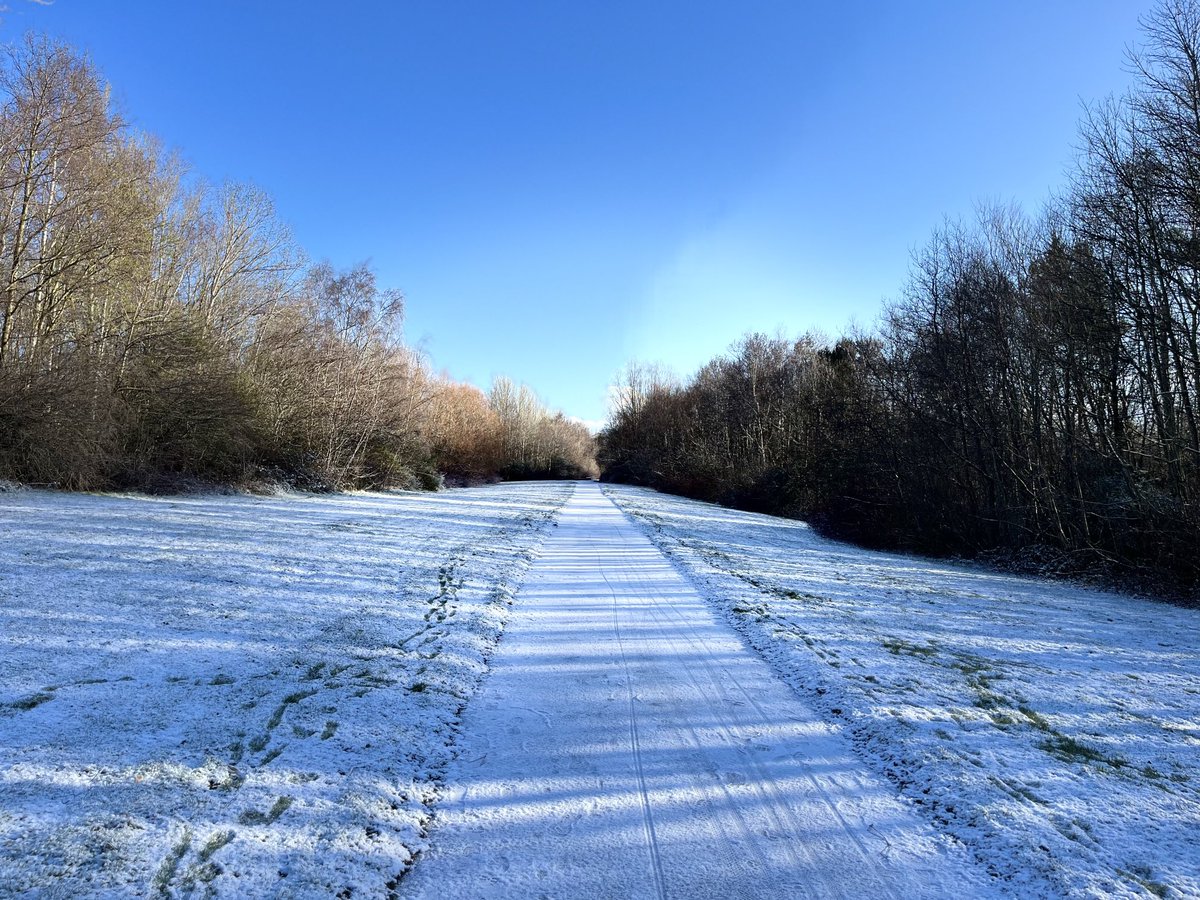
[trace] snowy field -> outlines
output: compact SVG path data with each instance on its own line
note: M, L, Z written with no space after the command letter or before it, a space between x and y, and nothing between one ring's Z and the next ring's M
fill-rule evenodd
M0 896L388 896L415 853L424 847L429 802L446 761L462 707L478 683L502 628L513 591L572 486L512 484L435 494L159 498L75 495L30 491L0 493Z
M647 526L654 539L791 685L850 737L860 758L901 790L939 830L958 838L995 879L1017 896L1200 897L1200 612L1073 587L903 556L869 552L823 540L803 523L744 513L616 485L605 489L618 505Z
M510 612L510 602L573 488L563 484L513 484L436 494L155 498L0 492L0 896L386 896L405 893L399 877L429 842L430 804L450 765L466 700L475 692ZM855 548L822 540L802 523L732 511L632 488L605 488L820 718L804 726L844 734L871 778L900 792L929 832L957 839L994 887L1015 896L1200 896L1200 613L1079 588ZM595 562L575 563L601 544L589 531L572 543L566 532L521 617L559 615L553 599L587 584L554 585L568 570L596 580ZM535 627L511 648L518 657L579 667L579 638ZM723 680L707 691L637 651L664 680L639 691L676 691L702 709L723 699ZM690 777L663 748L648 744L641 795L649 813L676 795L653 784L657 752L665 777ZM646 618L615 619L610 605L595 609L637 645L688 611L677 603ZM500 715L513 746L524 747L543 718L507 701L478 715ZM594 684L580 667L575 694L620 707L625 673ZM563 743L563 778L588 778L567 729L534 743L546 755ZM545 820L568 861L578 860L578 810ZM612 735L591 719L597 760L638 730L614 715ZM615 561L648 558L616 519ZM735 653L715 630L700 649L732 662ZM596 666L617 664L599 630ZM847 816L879 792L831 805ZM903 847L894 839L872 859L884 860ZM644 590L669 595L666 574ZM704 724L676 722L681 736ZM627 710L643 714L630 687ZM707 755L728 752L715 739ZM624 790L606 776L601 789Z

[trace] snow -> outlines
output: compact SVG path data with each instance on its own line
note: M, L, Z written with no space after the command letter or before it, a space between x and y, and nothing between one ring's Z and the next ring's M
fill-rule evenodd
M512 484L434 494L147 497L76 495L24 490L0 492L0 896L220 895L225 896L386 896L425 843L430 804L449 757L461 709L478 684L501 632L515 588L571 488L563 484Z
M747 897L963 897L988 893L988 875L897 796L894 788L855 758L847 741L777 677L594 484L580 484L532 567L489 676L463 718L459 757L447 770L447 787L436 809L430 849L403 883L402 894L412 898L557 897Z
M610 487L607 495L648 530L656 543L801 696L811 699L820 717L852 743L855 757L895 787L931 826L960 841L1002 889L1022 897L1103 896L1107 897L1200 896L1200 613L1140 599L912 557L866 551L822 539L803 523L734 511L627 487Z
M1200 897L1200 612L976 568L858 549L821 539L805 524L714 507L633 488L520 483L431 494L138 497L0 489L0 896L849 896Z

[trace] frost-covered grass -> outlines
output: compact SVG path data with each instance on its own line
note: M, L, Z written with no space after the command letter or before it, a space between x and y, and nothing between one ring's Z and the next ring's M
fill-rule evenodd
M22 491L0 493L0 895L298 896L386 896L425 840L428 809L465 701L476 686L506 618L508 601L553 515L572 490L565 484L512 484L435 494L362 494L331 496L145 498Z
M1200 613L1138 599L906 556L870 552L822 539L803 523L729 510L632 488L612 487L609 495L640 522L776 669L851 737L860 755L889 779L941 829L961 840L1001 883L1022 896L1200 896Z

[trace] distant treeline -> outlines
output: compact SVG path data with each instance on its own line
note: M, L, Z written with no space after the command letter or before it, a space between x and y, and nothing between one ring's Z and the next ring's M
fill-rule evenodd
M529 391L499 380L489 399L476 389L432 374L420 356L401 341L402 297L381 287L365 264L343 271L305 260L262 191L242 184L208 185L187 176L178 160L151 137L131 129L111 107L108 87L84 56L47 38L31 37L3 52L0 68L0 478L77 488L131 487L173 489L191 481L241 483L268 480L315 488L437 484L442 472L462 478L587 476L595 473L593 442L585 427L548 412Z
M972 225L947 225L918 253L900 299L887 305L878 329L831 342L810 336L795 341L751 335L682 385L649 369L632 369L601 441L605 476L752 509L802 516L836 536L878 546L973 556L990 555L1074 574L1097 573L1159 591L1195 594L1200 582L1200 9L1195 0L1170 0L1143 24L1146 42L1131 56L1137 80L1130 94L1092 109L1083 123L1079 170L1065 194L1035 222L1010 209L984 210Z

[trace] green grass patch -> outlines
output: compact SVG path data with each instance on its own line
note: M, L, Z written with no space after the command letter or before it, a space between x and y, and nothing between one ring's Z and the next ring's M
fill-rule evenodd
M1066 762L1105 764L1115 768L1121 768L1126 766L1127 762L1119 757L1111 757L1081 742L1070 736L1055 732L1047 740L1040 742L1039 747Z
M172 849L164 859L153 879L151 886L154 893L161 897L170 897L170 884L176 875L180 863L190 848L192 836L189 830L185 830L181 839Z
M1154 879L1152 870L1147 866L1135 866L1128 870L1117 869L1118 873L1136 883L1155 896L1166 899L1170 892L1168 885Z
M185 896L191 894L198 883L208 885L222 873L223 869L214 862L208 861L190 866L185 876L180 883L180 890Z
M214 854L233 840L235 833L231 830L224 830L215 833L208 839L198 852L198 861L189 868L181 880L179 889L182 894L187 895L193 891L198 883L208 885L212 883L224 870L211 859Z
M288 707L288 703L281 703L273 712L266 725L268 731L272 730L280 725Z
M965 675L970 676L986 672L994 668L993 664L987 660L972 654L963 654L959 653L957 657L954 667L960 670ZM988 676L994 679L998 676Z
M199 851L198 856L201 861L208 861L214 854L232 841L235 835L234 830L224 830L215 833L208 839Z
M275 802L267 814L267 819L268 823L274 823L293 803L295 799L290 796L280 796Z
M1040 805L1048 805L1048 801L1044 798L1034 792L1024 785L1010 782L1014 791L1029 802Z
M274 729L280 725L289 706L299 702L318 693L316 689L294 692L286 696L272 714L266 726L269 731Z
M23 711L31 710L44 703L54 699L54 694L42 691L12 702L8 706L14 710Z
M267 813L263 813L257 810L248 810L242 813L238 820L244 825L255 825L272 824L293 804L294 798L285 795L278 798Z
M1028 723L1039 730L1049 733L1053 732L1054 730L1047 720L1033 709L1025 705L1019 705L1016 709L1024 716Z
M889 638L882 642L883 648L894 655L930 658L935 656L939 653L937 645L931 642L925 645L916 644L902 639Z

